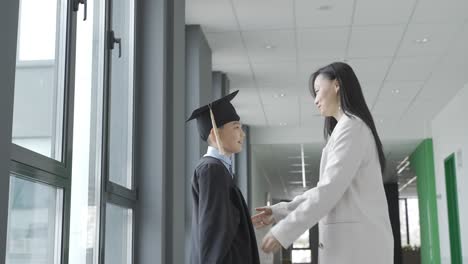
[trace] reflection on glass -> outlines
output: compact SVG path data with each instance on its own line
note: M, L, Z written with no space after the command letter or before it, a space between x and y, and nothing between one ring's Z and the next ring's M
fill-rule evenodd
M311 251L309 250L292 250L292 256L291 254L292 259L292 263L311 263Z
M16 66L13 129L13 143L54 159L61 160L62 148L62 138L64 98L66 21L67 0L20 0L20 8L17 47L18 54Z
M6 260L6 264L59 264L61 251L62 209L62 190L46 185L25 180L12 176L10 183L7 244Z
M309 230L308 230L300 236L293 244L293 248L310 248Z
M77 19L77 44L76 48L74 122L71 204L70 233L70 246L68 260L68 264L99 264L99 228L100 203L101 161L100 156L102 143L100 139L102 135L102 108L104 45L104 13L106 1L88 0L88 13L87 20ZM80 8L77 17L82 18L84 8Z
M115 38L114 48L110 55L110 103L109 128L110 132L109 139L109 177L111 181L130 189L132 188L132 167L133 123L133 99L134 77L134 2L131 0L112 0L112 8L111 23Z
M131 264L132 262L133 243L132 236L132 210L111 204L107 204L106 209L105 255L105 264Z

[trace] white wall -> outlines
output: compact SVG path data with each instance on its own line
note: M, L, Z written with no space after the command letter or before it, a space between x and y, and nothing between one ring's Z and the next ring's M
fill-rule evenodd
M463 224L468 222L468 122L466 102L468 102L468 83L458 93L441 111L432 121L432 128L434 148L434 156L436 180L436 190L439 198L437 199L438 211L439 230L441 253L442 263L450 263L450 255L449 236L445 180L444 167L444 159L453 153L462 153L456 156L457 167L456 168L458 195L459 220L460 226L462 248L464 263L468 263L468 226Z

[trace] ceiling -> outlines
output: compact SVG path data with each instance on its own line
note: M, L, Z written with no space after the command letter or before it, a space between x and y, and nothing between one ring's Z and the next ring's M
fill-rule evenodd
M468 0L400 0L386 1L382 0L326 1L295 0L186 0L186 24L201 24L213 54L213 70L226 72L231 82L231 90L241 90L234 102L243 122L251 126L251 143L262 148L276 148L280 151L286 152L298 148L300 143L308 144L313 157L319 157L321 152L323 119L319 116L307 86L309 75L318 68L334 61L346 61L353 67L360 81L368 105L372 112L388 158L392 167L413 151L421 139L431 136L430 121L468 80L468 11ZM281 171L286 164L271 161L268 165L272 171ZM390 174L385 180L393 180Z

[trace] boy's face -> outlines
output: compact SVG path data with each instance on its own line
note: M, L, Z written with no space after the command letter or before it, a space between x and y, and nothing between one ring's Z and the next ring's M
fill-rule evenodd
M231 121L233 122L226 123L223 127L218 129L221 140L226 154L230 154L239 153L242 149L243 142L245 135L244 131L243 131L241 123L238 121Z

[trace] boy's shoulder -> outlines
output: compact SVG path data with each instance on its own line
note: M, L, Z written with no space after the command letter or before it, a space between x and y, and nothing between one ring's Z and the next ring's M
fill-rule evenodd
M218 178L225 178L223 177L219 177L219 176L223 174L230 175L224 165L220 160L213 157L207 156L206 157L202 157L198 163L195 169L195 175L193 176L199 177L203 177L203 176L215 174ZM231 178L230 176L226 178Z
M195 168L195 170L196 172L212 168L214 169L219 168L223 168L223 166L224 166L220 160L210 156L205 156L200 159Z

